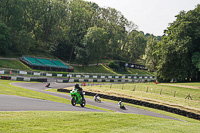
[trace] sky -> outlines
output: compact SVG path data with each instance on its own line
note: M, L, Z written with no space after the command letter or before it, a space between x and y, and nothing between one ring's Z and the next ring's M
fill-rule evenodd
M187 12L187 11L192 10L196 8L197 4L200 4L200 0L86 0L84 1L89 1L97 3L100 7L105 7L103 8L109 7L114 8L119 11L130 21L131 21L138 26L138 30L147 33L153 34L157 36L161 36L163 35L163 31L169 26L169 23L171 23L176 20L175 16L179 14L183 10Z

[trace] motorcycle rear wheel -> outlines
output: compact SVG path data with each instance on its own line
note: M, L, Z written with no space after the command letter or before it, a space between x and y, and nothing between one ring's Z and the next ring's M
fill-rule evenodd
M82 101L81 105L80 103L81 107L84 107L86 103L85 99L83 97Z

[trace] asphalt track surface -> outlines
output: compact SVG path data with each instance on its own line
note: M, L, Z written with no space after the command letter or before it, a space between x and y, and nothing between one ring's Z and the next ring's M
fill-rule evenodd
M37 110L46 111L86 111L97 112L101 112L103 111L87 108L85 107L83 108L78 105L74 106L67 104L59 103L45 100L29 98L16 96L0 95L0 111L33 111ZM145 115L162 118L176 120L181 120L172 117L160 114L145 110L129 106L126 106L126 110L123 110L119 108L118 104L114 103L108 102L103 101L100 103L95 102L93 99L85 98L86 100L86 104L87 104L107 109L112 110L116 112L123 113L129 113L136 114ZM12 83L12 85L32 90L52 95L60 97L67 99L71 99L70 95L66 93L67 94L53 92L45 91L46 87L45 88L46 83L33 83L15 82L17 83ZM74 86L74 83L57 83L52 81L49 89L54 89L59 88L70 87Z
M16 96L6 95L1 95L0 93L0 111L87 111L94 112L98 111L99 113L99 110L91 109L89 108L75 107L68 104L54 102L45 100L29 98L25 97Z

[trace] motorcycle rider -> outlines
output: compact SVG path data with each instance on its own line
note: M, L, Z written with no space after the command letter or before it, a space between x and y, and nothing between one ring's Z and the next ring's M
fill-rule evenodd
M94 97L94 100L100 102L101 102L100 98L97 93Z
M122 108L124 107L124 103L123 105L122 101L118 101L120 102L118 103L121 109Z
M79 86L80 85L76 83L75 86L74 90L75 89L76 91L76 88L79 93L80 91L80 95L83 97L81 98L84 98L83 93L83 89Z
M45 87L50 87L50 83L47 83Z

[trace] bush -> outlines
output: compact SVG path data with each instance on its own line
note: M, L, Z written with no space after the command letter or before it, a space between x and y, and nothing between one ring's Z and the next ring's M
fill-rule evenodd
M110 61L109 63L109 67L113 69L118 70L120 67L118 63L117 65L114 61Z

